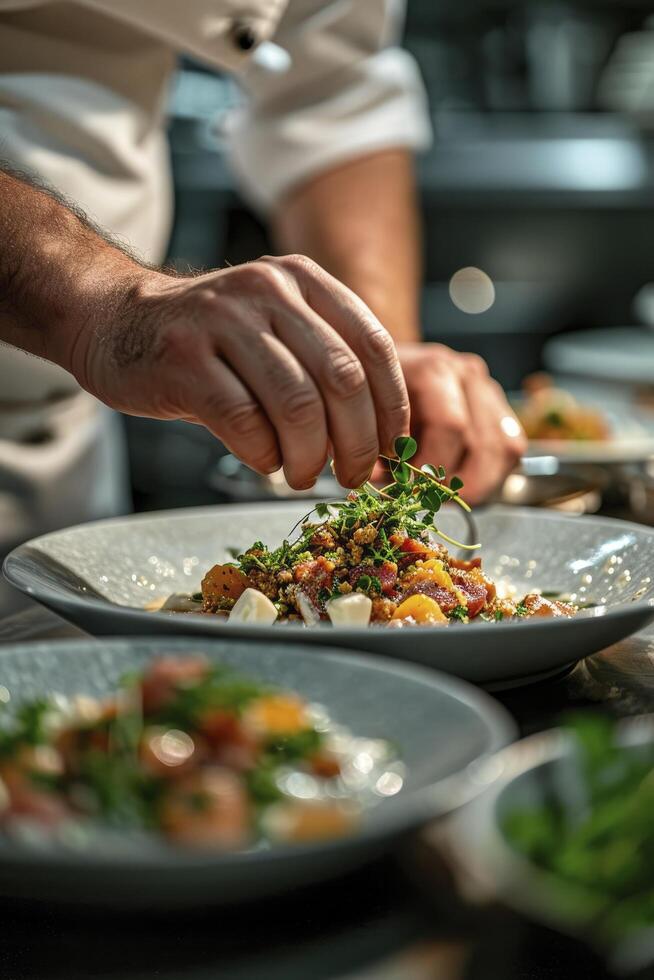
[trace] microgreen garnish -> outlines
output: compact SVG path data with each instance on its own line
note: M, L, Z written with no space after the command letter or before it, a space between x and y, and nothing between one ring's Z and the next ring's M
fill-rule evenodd
M527 616L529 611L527 607L524 603L520 603L516 605L515 612L515 616Z
M450 619L457 619L461 621L467 620L468 616L468 611L466 607L462 605L457 605L448 614Z
M367 593L371 591L381 592L381 583L379 578L375 576L361 575L357 581L355 586L356 590Z
M480 544L468 545L457 541L435 527L435 517L442 505L451 501L469 512L471 507L458 495L464 484L456 475L446 485L444 468L425 463L420 469L410 462L417 452L417 443L411 436L397 438L395 445L396 457L386 457L394 481L380 490L368 481L357 490L348 492L345 499L318 503L296 523L289 537L299 529L299 537L294 541L285 540L279 548L270 551L259 541L237 558L239 566L246 575L255 572L273 573L296 566L300 562L312 559L312 539L322 529L330 532L338 542L349 540L356 530L372 526L376 532L373 540L364 542L361 548L371 566L380 566L386 561L397 562L401 549L390 540L395 532L425 541L429 532L434 532L451 545L468 550L477 550ZM381 583L376 576L362 575L354 587L360 590L381 592ZM324 548L325 558L333 553L330 546ZM314 514L319 522L309 521Z

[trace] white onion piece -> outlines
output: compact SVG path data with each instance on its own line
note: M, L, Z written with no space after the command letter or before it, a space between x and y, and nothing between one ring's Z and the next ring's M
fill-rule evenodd
M370 621L372 606L372 602L370 598L361 593L350 593L330 599L326 605L326 609L333 626L367 626Z
M254 623L264 625L272 625L276 620L278 616L277 610L271 601L260 591L252 588L247 588L236 602L229 615L229 622L244 623Z

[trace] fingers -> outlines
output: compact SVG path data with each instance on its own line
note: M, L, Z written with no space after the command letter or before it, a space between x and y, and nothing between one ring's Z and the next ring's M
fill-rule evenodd
M301 256L287 256L277 262L295 278L302 295L311 308L338 333L359 360L363 368L375 408L379 444L382 452L391 455L394 450L394 442L397 437L408 432L409 420L409 403L406 387L393 340L365 304L351 291L311 261Z
M437 466L442 465L449 476L457 472L467 451L467 442L472 424L465 395L458 376L453 370L428 364L421 371L418 383L411 386L412 424L419 446L418 464L429 462Z
M345 487L358 487L368 479L380 453L375 406L363 367L353 351L330 326L298 297L279 315L273 315L273 328L280 339L309 372L320 393L325 409L337 480Z
M254 318L248 325L239 325L237 329L221 330L216 334L217 353L225 359L234 374L249 391L254 392L274 431L281 453L285 475L289 485L295 489L304 489L313 485L327 458L328 433L323 400L308 370L267 326Z
M241 381L227 365L217 358L207 359L205 376L196 387L190 403L195 413L187 420L200 422L215 435L243 462L261 474L269 474L279 469L282 462L277 436L261 407Z
M459 474L465 485L463 493L465 499L472 503L481 501L500 484L519 461L527 445L520 426L510 408L500 386L488 374L485 364L467 361L469 370L463 373L463 385L472 421L471 434L466 458ZM474 355L463 355L468 358Z

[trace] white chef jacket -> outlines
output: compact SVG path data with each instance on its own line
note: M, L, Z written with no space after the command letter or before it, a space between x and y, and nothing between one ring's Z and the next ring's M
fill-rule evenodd
M411 57L395 46L401 27L404 3L397 0L80 0L62 3L39 0L0 0L0 158L41 175L83 207L102 227L119 236L149 260L160 261L168 239L171 212L171 194L163 126L167 84L178 52L189 53L213 67L233 72L248 96L243 109L235 113L227 129L227 152L242 191L260 208L270 209L291 186L346 158L387 146L425 147L431 133L419 74ZM289 55L286 71L271 71L259 56L271 40Z

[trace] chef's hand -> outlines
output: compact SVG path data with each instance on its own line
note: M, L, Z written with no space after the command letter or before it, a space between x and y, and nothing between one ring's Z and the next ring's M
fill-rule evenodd
M464 482L463 497L471 503L478 503L490 494L516 465L527 446L525 435L500 386L490 375L483 359L474 354L456 352L440 344L406 344L397 346L409 393L411 408L411 427L420 447L416 465L428 462L445 467L449 478L456 473Z
M76 339L71 367L81 385L111 407L125 413L163 419L185 419L205 425L239 458L260 473L271 473L283 465L288 484L297 489L310 487L332 452L339 482L353 488L368 479L379 453L391 453L395 438L409 430L408 396L392 339L363 302L309 259L294 255L257 261L192 278L176 278L145 269L100 329L95 316Z

